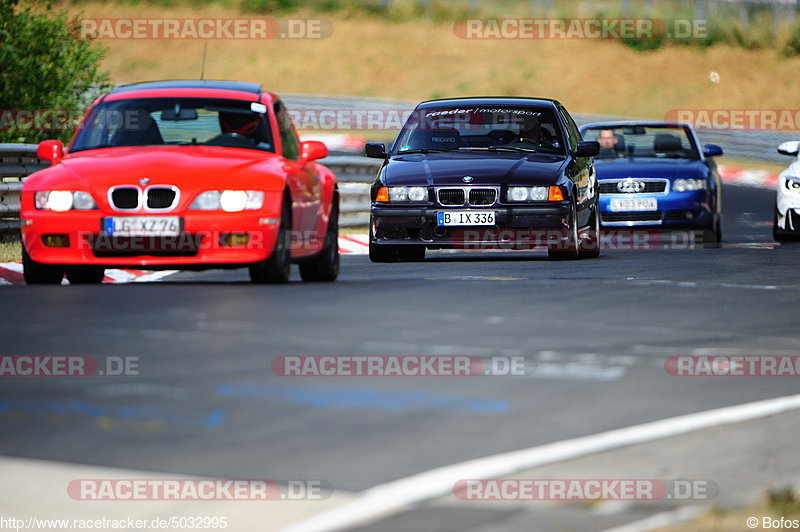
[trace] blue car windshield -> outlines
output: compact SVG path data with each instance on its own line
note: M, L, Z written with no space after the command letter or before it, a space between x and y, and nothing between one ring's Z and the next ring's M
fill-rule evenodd
M594 158L599 159L632 158L672 158L698 160L701 156L688 128L680 126L643 126L633 125L620 127L606 127L600 126L583 129L583 136L584 140L597 140L600 144L600 153Z
M565 154L565 145L559 123L552 108L477 106L470 105L462 107L442 107L417 109L407 120L394 145L394 154L439 151L498 151Z

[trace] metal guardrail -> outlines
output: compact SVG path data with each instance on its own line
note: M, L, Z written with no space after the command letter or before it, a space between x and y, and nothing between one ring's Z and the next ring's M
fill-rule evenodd
M50 163L36 158L36 145L24 144L0 144L0 234L13 235L20 232L20 195L22 188L23 179L32 173L47 167ZM368 224L370 199L368 183L372 181L380 165L379 161L357 156L333 156L320 161L334 171L340 181L339 185L341 206L340 225L347 227Z

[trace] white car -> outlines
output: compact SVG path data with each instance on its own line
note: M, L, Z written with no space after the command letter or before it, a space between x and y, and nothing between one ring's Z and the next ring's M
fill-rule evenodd
M798 154L800 150L800 141L788 141L779 145L778 152L784 155L798 157L795 161L786 169L779 174L778 179L776 206L773 229L773 236L776 241L800 240L800 158Z

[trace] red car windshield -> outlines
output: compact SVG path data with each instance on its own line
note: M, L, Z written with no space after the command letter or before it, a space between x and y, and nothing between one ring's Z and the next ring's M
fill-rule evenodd
M274 151L266 109L260 104L235 100L194 98L143 98L105 102L95 106L79 128L76 136L70 147L70 152L112 147L166 145L201 145L256 149L266 151Z

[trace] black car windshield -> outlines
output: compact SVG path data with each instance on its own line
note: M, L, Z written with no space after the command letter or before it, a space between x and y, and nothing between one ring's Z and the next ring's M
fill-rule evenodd
M584 140L597 140L600 144L600 153L595 158L605 159L626 158L675 158L696 160L700 158L696 144L687 127L676 125L659 125L655 126L632 125L628 126L595 126L587 128L583 131Z
M264 104L228 99L189 98L142 98L104 102L94 107L79 128L77 134L70 147L70 152L111 147L165 145L201 145L256 149L266 151L275 151Z
M393 147L393 154L448 151L488 151L530 153L536 152L566 154L560 125L553 110L547 108L525 107L470 106L458 107L418 108L406 122Z

